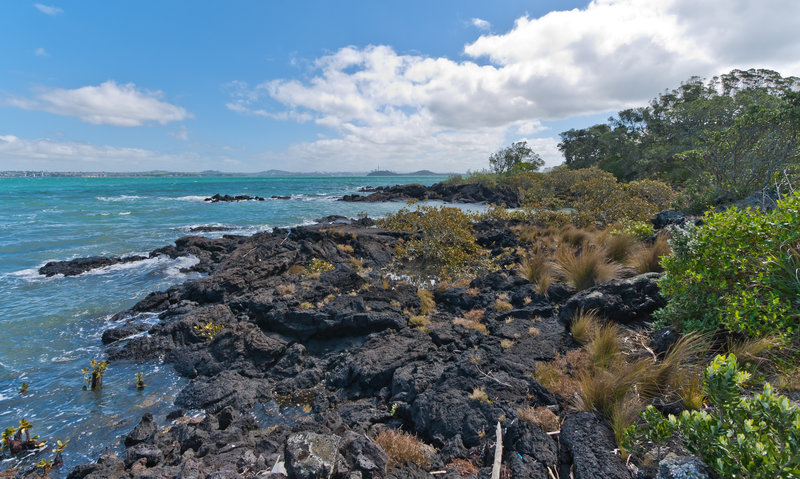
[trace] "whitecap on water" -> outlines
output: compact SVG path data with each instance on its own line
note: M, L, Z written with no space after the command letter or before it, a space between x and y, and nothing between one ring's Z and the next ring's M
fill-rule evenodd
M126 201L130 201L135 200L141 198L141 196L135 195L118 195L120 196L108 197L101 197L103 196L96 197L97 200L102 201L111 202Z
M161 199L169 200L186 201L204 201L207 196L189 195L188 196L174 197L162 197Z

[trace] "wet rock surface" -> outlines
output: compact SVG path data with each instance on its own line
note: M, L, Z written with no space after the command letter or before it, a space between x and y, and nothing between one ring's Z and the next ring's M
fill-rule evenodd
M611 452L616 447L608 426L591 413L567 413L560 436L520 417L523 408L545 406L559 412L566 405L532 377L538 362L551 360L575 347L564 322L565 311L606 305L611 319L627 322L645 319L659 301L654 276L643 275L575 294L571 288L552 286L553 295L542 295L513 270L503 270L477 277L471 283L437 289L434 298L436 311L427 315L428 325L409 323L410 317L421 313L417 286L390 277L392 250L406 236L339 217L327 217L317 225L243 236L226 236L216 239L188 236L156 252L173 256L191 254L200 260L194 269L208 275L149 295L126 312L116 315L117 326L103 334L109 360L165 360L190 380L175 400L177 410L169 419L146 416L123 440L127 450L119 456L109 454L71 471L69 478L144 477L333 477L337 478L432 477L429 471L444 471L435 477L462 477L458 470L470 469L466 477L489 477L494 455L494 428L499 420L504 432L503 477L549 478L554 471L574 469L577 477L628 477L624 462ZM373 440L385 429L406 430L436 449L425 468L409 462L387 469L387 453ZM475 227L492 244L506 249L516 241L501 231L506 225L485 223ZM454 320L480 309L486 334ZM145 330L138 316L157 314L159 321ZM217 334L206 334L201 325L221 325ZM313 271L312 263L330 264L327 271Z

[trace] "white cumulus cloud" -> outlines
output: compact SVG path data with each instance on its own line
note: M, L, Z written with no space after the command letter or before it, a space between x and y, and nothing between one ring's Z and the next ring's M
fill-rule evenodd
M610 111L642 104L666 88L673 88L693 75L710 76L738 68L772 68L786 75L800 73L800 60L794 52L800 51L800 3L795 0L766 0L754 3L744 0L593 0L586 8L551 12L538 18L520 17L506 33L484 34L464 47L462 60L398 53L389 46L346 47L313 61L307 79L273 79L251 87L238 81L228 109L278 119L312 121L331 130L334 135L294 146L290 153L313 164L348 164L371 159L403 163L398 169L415 169L421 165L462 165L456 169L485 167L488 154L508 142L543 131L542 121ZM555 137L532 139L550 164L558 159Z
M481 30L489 30L491 27L491 23L486 20L479 18L472 18L471 20L471 24L477 28Z
M54 16L58 15L64 12L63 9L54 6L50 6L39 3L35 3L34 7L41 12L47 15Z
M133 83L119 84L113 81L107 81L97 86L86 86L75 89L49 89L41 91L34 99L12 98L6 101L10 105L29 110L41 110L60 115L76 117L88 123L130 127L152 122L163 124L192 117L184 108L162 101L163 93L159 91L139 90Z
M225 158L217 158L201 157L193 153L167 154L145 149L112 146L73 141L62 141L45 138L27 139L11 135L0 135L0 154L3 169L16 170L39 170L62 171L75 169L82 171L139 171L163 169L168 165L170 170L183 171L197 171L217 167Z
M49 55L47 51L42 47L35 49L34 54L37 56L44 57L48 57Z

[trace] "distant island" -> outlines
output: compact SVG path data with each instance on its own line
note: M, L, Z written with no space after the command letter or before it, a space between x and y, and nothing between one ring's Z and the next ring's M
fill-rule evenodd
M20 170L10 171L0 171L0 177L215 177L219 176L226 177L334 177L359 176L400 176L404 177L419 176L451 176L457 173L436 173L428 170L424 170L408 173L401 173L385 170L374 170L368 173L362 172L294 172L273 169L265 171L250 173L235 173L212 170L197 172L173 172L160 170L140 172L78 172L24 171Z

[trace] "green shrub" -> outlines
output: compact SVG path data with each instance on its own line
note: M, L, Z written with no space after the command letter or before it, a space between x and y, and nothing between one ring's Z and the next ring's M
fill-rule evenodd
M754 211L731 208L723 212L706 214L702 228L685 230L675 230L673 234L673 254L661 261L667 274L661 283L662 291L668 299L668 306L656 313L658 318L680 325L686 329L711 331L722 328L730 332L759 336L775 332L787 336L797 334L800 315L800 299L795 288L798 270L792 267L793 256L792 249L800 245L800 192L780 202L778 207L770 213L762 214Z
M625 433L625 446L633 450L644 440L659 444L674 435L678 435L690 452L698 455L723 478L779 478L800 477L800 410L784 396L774 394L770 384L764 384L763 392L752 397L745 397L743 385L749 378L750 374L740 370L735 355L717 356L704 373L704 391L716 409L711 411L683 411L678 417L671 415L666 419L651 406L642 415L643 425L631 426Z
M410 233L411 238L395 249L395 257L404 261L407 268L412 275L427 278L450 279L473 272L480 264L485 253L477 243L473 231L472 217L458 208L441 206L441 207L419 206L413 211L405 208L378 221L378 225L392 230Z

